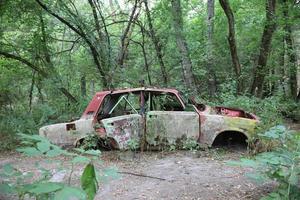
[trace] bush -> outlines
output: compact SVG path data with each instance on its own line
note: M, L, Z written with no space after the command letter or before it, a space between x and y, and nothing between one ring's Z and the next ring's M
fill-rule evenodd
M290 131L286 130L285 126L275 126L270 129L263 134L259 135L261 140L270 141L275 145L273 151L261 153L250 159L244 158L237 162L233 161L229 164L235 165L251 167L255 169L256 173L247 175L258 181L265 181L272 180L278 182L279 185L277 189L262 199L281 199L285 200L299 199L300 193L300 188L299 184L300 176L300 133L294 133Z
M92 200L96 194L99 180L107 179L108 176L117 177L116 170L107 168L99 173L99 170L95 170L96 164L100 165L102 160L99 160L100 152L99 150L89 150L77 149L73 152L66 151L57 146L52 144L45 138L38 135L32 135L20 134L22 142L26 146L17 150L27 156L42 156L45 158L54 158L58 156L65 156L71 158L69 162L71 168L67 170L70 172L68 179L68 183L51 182L50 180L52 176L51 170L42 167L38 162L35 166L43 173L36 179L32 180L34 172L29 172L23 173L10 164L5 164L0 173L0 174L4 179L0 184L0 194L14 194L18 195L19 199L24 199L27 195L36 199L87 199ZM80 178L81 187L72 186L71 182L74 166L77 164L85 164L84 170ZM60 170L65 171L64 165ZM55 163L59 163L58 159Z

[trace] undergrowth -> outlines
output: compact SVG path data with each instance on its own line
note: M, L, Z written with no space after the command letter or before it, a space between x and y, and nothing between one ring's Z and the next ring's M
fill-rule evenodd
M243 158L239 161L232 161L228 164L248 167L252 167L256 172L247 176L261 183L266 182L271 180L276 181L279 185L275 190L266 196L261 199L268 200L275 200L279 199L284 200L294 200L299 199L300 195L300 187L299 183L300 177L300 132L292 132L288 130L283 126L279 125L271 128L263 134L259 134L260 139L264 141L268 141L274 144L272 151L260 153L255 156L251 158Z

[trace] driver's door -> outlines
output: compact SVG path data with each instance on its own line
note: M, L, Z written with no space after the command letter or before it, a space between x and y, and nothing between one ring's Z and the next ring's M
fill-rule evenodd
M108 100L103 106L100 110L100 122L101 126L105 129L105 136L114 140L115 144L114 148L123 149L128 149L128 142L131 140L135 140L139 142L141 135L142 127L141 129L142 123L142 117L139 113L140 107L140 93L125 93L123 94L119 94L111 95Z

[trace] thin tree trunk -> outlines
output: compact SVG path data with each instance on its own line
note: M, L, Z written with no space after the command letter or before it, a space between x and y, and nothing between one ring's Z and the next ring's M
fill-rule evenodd
M150 36L155 48L156 56L157 56L161 71L164 85L167 86L168 84L168 76L166 70L165 63L164 65L163 57L162 48L160 40L157 36L152 23L152 20L150 12L148 5L148 1L146 0L144 0L145 9L147 18L147 21L149 26Z
M195 95L197 92L197 90L195 86L195 83L192 71L192 64L189 53L188 47L184 36L183 29L183 24L182 13L181 9L180 0L171 0L171 7L173 22L173 27L177 45L178 48L180 53L182 66L183 74L184 81L188 89L194 93Z
M128 52L128 48L131 35L133 31L134 25L134 23L132 22L136 21L139 15L139 5L140 5L138 0L135 0L135 1L131 14L129 18L128 23L121 37L121 44L119 54L118 52L117 62L120 67L123 67L124 63L125 58L126 59Z
M275 12L276 4L276 0L266 0L266 20L264 29L261 41L260 49L260 53L258 59L257 65L255 69L254 70L254 76L250 91L251 94L260 97L262 96L264 81L264 79L268 71L267 64L268 56L270 52L271 48L271 43L273 34L276 28L276 19Z
M214 55L213 51L214 47L213 43L214 25L214 20L215 0L208 0L207 3L207 62L208 80L208 88L210 96L215 96L216 91L217 87L216 80L216 75L214 69Z
M82 74L80 84L81 82L80 86L81 84L81 95L82 97L86 97L86 78L85 74Z
M240 94L242 91L242 82L240 78L241 74L241 67L237 51L237 48L235 36L235 21L233 13L229 3L228 0L219 0L220 3L227 17L228 21L228 41L230 49L231 56L232 62L236 77L237 85L236 91L237 89L237 94Z
M145 69L147 73L147 77L148 79L149 85L152 85L151 77L149 67L147 56L146 50L145 47L145 37L144 30L141 26L142 42L142 46L141 44L143 54L144 60Z
M33 69L31 84L29 91L29 112L31 112L32 108L32 104L33 94L35 82L35 73L36 73Z
M297 98L297 65L296 52L293 45L292 36L292 31L290 21L289 10L289 6L287 0L283 0L283 14L285 22L284 27L285 35L286 49L288 58L289 78L290 90L292 98L295 99Z

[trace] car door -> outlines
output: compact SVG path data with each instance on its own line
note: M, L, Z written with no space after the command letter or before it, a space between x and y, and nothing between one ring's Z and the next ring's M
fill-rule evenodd
M160 145L174 145L179 143L183 140L185 140L189 138L193 139L198 140L199 134L199 116L197 112L191 111L184 111L184 109L175 95L171 93L152 93L154 94L149 94L148 105L149 110L146 114L146 140L148 144L153 146Z
M115 141L116 145L115 149L116 148L121 149L128 149L128 142L131 140L135 140L139 142L141 135L142 128L141 127L142 121L142 117L139 113L140 107L140 97L139 93L125 93L121 94L111 95L107 101L107 103L103 105L103 113L100 113L100 116L105 116L105 118L100 120L101 126L105 129L105 133L106 137L111 138Z

